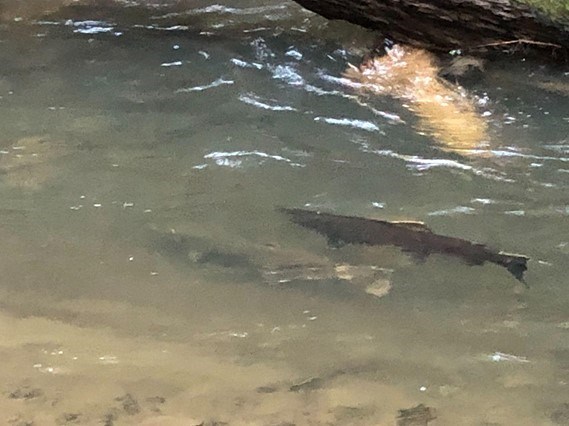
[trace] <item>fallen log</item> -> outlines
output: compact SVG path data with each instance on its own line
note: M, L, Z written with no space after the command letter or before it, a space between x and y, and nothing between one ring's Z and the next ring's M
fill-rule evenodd
M471 265L481 265L487 262L493 263L504 267L517 279L523 282L523 275L527 268L528 256L495 251L482 244L475 243L462 239L436 234L421 222L393 222L359 217L345 216L300 209L281 208L280 211L288 214L293 222L299 225L313 230L327 237L330 244L334 245L351 244L358 244L382 246L394 246L412 254L417 258L425 258L432 254L439 254L456 257Z
M544 0L295 0L300 5L326 18L344 20L371 29L379 31L383 36L400 43L435 51L449 51L455 49L466 51L517 46L522 45L546 50L566 59L569 51L569 0L548 1Z

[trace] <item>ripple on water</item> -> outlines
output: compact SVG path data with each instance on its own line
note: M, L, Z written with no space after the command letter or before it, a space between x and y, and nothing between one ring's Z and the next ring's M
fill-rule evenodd
M67 20L64 25L68 26L73 27L73 33L92 35L104 33L112 33L116 36L121 36L123 33L119 31L114 31L114 24L109 23L104 21L88 20L80 21Z
M314 121L335 125L349 127L364 130L370 132L381 132L380 128L375 124L369 121L357 119L344 118L322 117L315 117Z
M222 152L212 152L204 156L205 159L210 159L214 160L216 165L221 166L225 166L233 168L237 168L243 166L243 159L257 158L257 164L262 164L267 160L271 160L279 162L283 162L295 167L304 167L304 165L296 162L288 158L278 155L270 154L260 151L254 150L256 151L244 151Z
M182 61L172 61L174 62L169 62L161 63L160 67L176 67L184 65Z
M453 208L434 211L428 213L428 216L450 216L459 214L463 214L470 215L475 213L476 209L466 206L458 206Z
M288 65L278 65L274 67L273 66L271 71L274 79L281 80L292 86L301 86L305 84L305 80L292 66Z
M190 14L219 14L242 15L264 14L268 12L283 10L286 10L288 6L285 4L243 8L231 7L220 4L216 4L201 8L191 9L185 13ZM161 18L172 17L173 14L162 15ZM180 16L177 14L173 16Z
M170 396L162 414L203 411L205 417L179 424L201 424L221 412L221 421L267 424L348 423L369 406L372 414L353 421L359 424L393 424L398 409L415 405L418 392L429 397L451 425L469 422L544 424L547 420L535 404L537 388L546 400L562 399L557 378L564 373L550 358L567 330L551 324L566 324L565 262L569 247L564 222L569 214L566 199L568 156L566 134L536 116L529 131L513 109L524 107L516 99L523 89L495 91L483 105L497 121L488 150L449 154L436 147L434 138L419 137L399 99L359 94L341 74L351 56L339 42L327 39L300 19L286 26L260 17L286 12L287 8L242 7L244 0L212 6L200 0L201 8L192 11L208 32L220 23L216 37L202 37L175 22L185 11L142 23L120 39L113 36L119 23L92 20L80 25L57 24L66 37L45 37L25 55L0 53L6 67L0 85L2 127L7 134L0 155L3 268L10 297L2 300L16 318L0 317L8 341L2 379L32 365L67 368L73 375L60 399L68 405L77 389L97 388L88 405L102 406L124 382L137 393L179 390L178 404ZM473 268L432 258L420 266L401 261L401 254L350 246L331 251L322 238L292 226L273 212L273 204L420 220L428 215L444 230L480 236L482 242L552 260L544 274L541 260L530 263L530 290L515 294L513 279L490 266ZM372 282L361 297L342 292L336 279L326 279L319 287L268 288L258 278L237 285L234 268L228 266L228 282L208 274L218 266L196 271L193 250L176 252L184 261L181 267L166 256L146 250L143 227L156 224L207 238L208 250L239 246L248 259L271 258L277 267L283 263L278 246L327 260L347 279L346 258L391 264L394 275ZM46 339L66 345L79 359L53 364L29 351ZM113 118L105 125L74 122L88 109ZM6 210L29 200L34 204L23 220L6 218ZM322 383L311 395L289 392L290 383ZM540 385L521 386L506 376L516 369ZM121 102L129 89L144 101L127 110ZM441 397L450 390L468 403L468 411ZM38 289L66 301L65 305L42 297ZM97 298L125 303L98 306ZM66 106L56 115L48 112L51 105ZM511 95L508 114L499 102ZM259 22L239 27L245 16ZM51 136L44 144L30 136L36 135ZM365 368L351 375L349 363ZM503 392L503 384L517 387L514 392ZM259 31L271 31L271 38L261 39ZM506 321L520 326L493 327ZM349 414L336 418L339 407ZM46 395L55 388L46 382Z
M249 62L236 58L232 58L231 57L230 62L235 65L242 68L246 68L263 69L263 65L258 63L253 62Z
M425 158L415 155L406 155L397 153L391 150L368 150L364 151L379 155L398 159L408 163L408 167L423 171L433 168L442 167L454 168L464 170L473 170L473 167L467 164L462 163L455 160L434 158Z
M274 111L299 111L295 108L290 106L274 104L275 101L271 101L272 104L266 103L269 102L251 93L246 93L248 94L243 94L239 95L239 100L244 103L250 105L254 106L258 108L263 109Z
M225 85L233 85L235 82L232 80L227 80L223 78L219 78L208 84L196 86L185 88L177 89L174 93L180 93L199 92L214 88Z

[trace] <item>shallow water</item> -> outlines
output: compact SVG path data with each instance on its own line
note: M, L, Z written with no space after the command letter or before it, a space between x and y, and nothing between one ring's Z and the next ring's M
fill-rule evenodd
M424 404L437 409L437 425L508 425L567 424L569 395L569 293L567 289L569 152L569 78L566 72L518 59L489 64L482 78L464 83L488 127L488 143L464 153L450 152L435 139L416 131L416 119L399 98L358 93L340 80L348 62L357 63L375 40L374 34L340 23L327 23L290 3L242 1L213 6L203 2L190 8L66 8L47 18L6 19L0 28L0 233L2 277L0 284L1 422L20 424L216 424L246 425L322 424L394 425L398 410ZM397 250L350 247L330 249L322 237L294 226L274 208L278 206L303 207L377 218L423 220L438 233L474 240L531 257L525 288L499 266L472 267L437 255L420 264ZM380 298L365 292L365 285L336 278L273 283L262 273L291 265L375 265L392 289Z

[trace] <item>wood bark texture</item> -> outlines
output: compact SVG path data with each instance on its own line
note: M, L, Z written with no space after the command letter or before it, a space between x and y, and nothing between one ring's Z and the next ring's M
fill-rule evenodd
M300 5L326 18L343 20L381 32L385 36L399 43L404 43L433 50L468 49L490 44L521 40L530 46L534 42L534 46L544 43L559 46L557 49L566 53L569 49L569 21L562 18L556 19L525 4L508 0L295 0ZM555 50L555 46L543 46Z

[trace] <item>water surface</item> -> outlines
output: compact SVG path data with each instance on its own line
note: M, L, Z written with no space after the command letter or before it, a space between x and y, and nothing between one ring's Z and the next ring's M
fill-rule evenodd
M5 20L0 29L0 233L2 277L0 283L1 421L17 424L199 424L296 425L315 424L392 425L399 410L422 403L437 409L439 425L514 425L561 424L569 418L569 318L566 262L569 251L569 112L567 71L515 58L488 65L483 77L464 84L488 127L488 141L465 154L445 150L439 140L416 131L417 118L397 98L359 93L339 80L349 61L356 64L375 40L374 34L340 23L328 23L290 3L266 2L263 6L243 0L213 6L205 1L190 8L66 8L49 17ZM322 237L294 226L275 210L276 206L302 207L377 218L423 220L436 232L486 243L496 248L531 256L526 289L499 266L469 267L452 258L433 257L420 264L397 250L348 247L331 250ZM287 265L376 265L391 285L389 294L375 298L361 285L334 277L276 283L263 274Z

